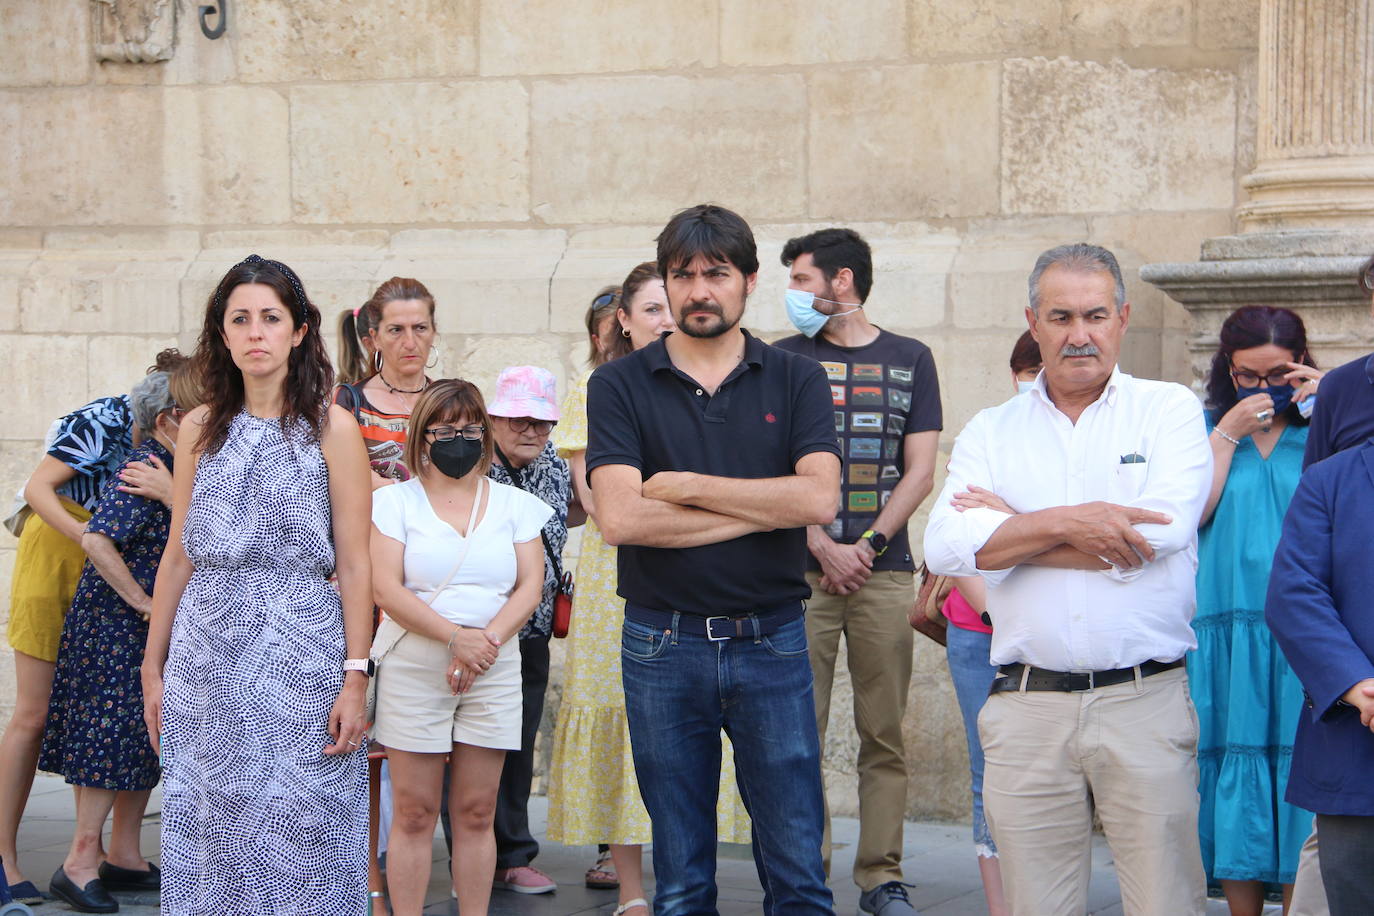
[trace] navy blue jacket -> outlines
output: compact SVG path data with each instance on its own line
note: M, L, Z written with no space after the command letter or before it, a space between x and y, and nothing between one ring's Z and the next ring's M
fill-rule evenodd
M1357 358L1327 373L1323 379L1312 416L1303 465L1305 469L1339 452L1362 444L1374 436L1374 354Z
M1320 814L1374 816L1374 732L1360 723L1357 710L1337 701L1357 682L1374 676L1374 563L1370 552L1374 539L1374 440L1312 465L1302 477L1288 509L1270 577L1266 605L1266 620L1307 693L1305 713L1300 717L1286 800Z

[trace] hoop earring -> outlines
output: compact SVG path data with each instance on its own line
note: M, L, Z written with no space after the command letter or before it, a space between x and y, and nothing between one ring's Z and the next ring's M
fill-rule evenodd
M624 338L628 339L631 337L631 333L628 328L622 327L621 333Z
M437 366L438 360L437 348L432 347L431 350L433 361L426 364L425 369L427 370L435 368Z
M378 350L374 352L373 361L374 371L379 374L383 366L383 359L381 351Z

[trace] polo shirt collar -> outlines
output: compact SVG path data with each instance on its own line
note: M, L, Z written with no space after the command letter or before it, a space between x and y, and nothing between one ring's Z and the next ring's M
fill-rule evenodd
M666 348L666 339L675 332L668 332L645 348L645 359L651 373L663 370L671 370L676 368L672 363ZM763 363L764 343L745 329L741 328L746 344L743 362L753 367L761 367Z

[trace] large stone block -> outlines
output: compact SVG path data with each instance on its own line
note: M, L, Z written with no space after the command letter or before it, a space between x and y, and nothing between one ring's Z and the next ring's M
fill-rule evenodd
M814 220L858 212L870 218L921 218L988 214L998 209L998 69L995 63L976 62L817 72L811 76L809 154L810 189L809 214Z
M89 339L87 355L88 399L99 397L128 393L153 364L157 353L166 348L179 346L176 337L165 335L112 335L93 336Z
M1065 23L1069 35L1077 46L1099 48L1127 48L1187 45L1190 38L1191 0L1138 0L1128 3L1107 3L1091 0L1066 0Z
M355 0L343 4L326 0L238 0L232 7L231 33L240 79L252 82L284 82L302 80L350 80L456 76L476 71L477 0L413 0L404 4L382 0Z
M550 325L550 284L567 242L561 230L410 230L397 233L374 277L378 283L394 275L414 277L424 282L436 299L436 324L441 334L450 338L455 334L542 334Z
M302 84L291 89L291 166L295 217L304 223L417 223L479 221L522 221L528 218L528 97L523 85L514 81L453 83L434 82L320 86Z
M620 283L638 263L656 260L654 239L663 226L641 225L579 231L570 235L563 255L558 262L549 288L550 304L549 328L554 331L585 335L584 317L592 299L601 288Z
M39 253L36 249L0 249L0 332L20 330L20 313L21 290L26 276Z
M178 313L178 287L194 256L194 249L182 251L78 250L49 251L30 268L20 288L21 322L26 332L102 334L117 333L177 333L181 328Z
M723 64L747 67L896 59L905 54L906 0L875 0L869 3L844 5L818 0L722 0L720 12L721 56ZM683 5L695 15L701 15L691 6Z
M0 334L0 351L6 354L7 381L5 398L0 399L0 429L4 429L6 438L41 440L54 419L86 403L89 389L87 370L87 341L85 337L63 334Z
M210 222L271 223L289 216L286 107L280 96L270 90L227 87L207 90L106 88L96 90L0 93L0 128L11 138L0 158L10 181L8 193L0 197L0 222L23 225L158 225Z
M1198 47L1208 49L1248 49L1257 47L1259 35L1259 6L1252 0L1193 0L1195 7L1195 42Z
M919 58L976 53L984 54L1011 51L1023 54L1050 45L1058 38L1063 16L1061 0L980 0L974 3L952 3L947 0L910 0L910 41L912 54Z
M718 20L712 7L658 0L639 0L633 3L609 3L605 0L481 0L480 25L480 68L483 75L517 75L595 73L709 68L719 64L717 46Z
M0 86L52 86L81 84L87 81L93 56L90 35L91 9L89 0L42 0L42 2L8 2L0 5L0 59L5 63L0 69Z
M288 106L282 94L267 88L230 86L195 90L174 88L166 91L162 160L167 163L169 203L176 215L169 222L260 225L284 222L290 220L291 148L288 133Z
M1087 219L1061 217L1057 218L976 221L967 230L952 268L949 283L954 326L962 329L1005 328L1019 333L1027 327L1024 311L1028 303L1026 282L1037 257L1047 249L1063 243L1081 241L1088 237ZM1009 341L1005 354L998 352L991 354L999 366L1004 365L1011 348Z
M1004 211L1016 213L1068 213L1161 210L1224 209L1231 208L1236 116L1235 76L1215 70L1136 70L1119 61L1106 65L1088 61L1035 59L1008 60L1003 64L1001 192Z
M781 74L740 74L730 77L636 76L536 82L533 93L533 213L548 222L627 223L644 222L662 224L677 210L708 199L729 207L751 220L793 218L803 211L805 177L799 165L805 140L806 91L801 76Z

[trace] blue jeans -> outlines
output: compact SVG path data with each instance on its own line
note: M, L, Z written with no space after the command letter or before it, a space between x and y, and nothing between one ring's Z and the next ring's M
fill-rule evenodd
M832 914L834 901L825 881L821 855L824 808L810 664L803 621L798 618L766 636L715 641L678 631L676 615L670 628L654 628L627 619L623 626L621 659L628 725L639 788L653 825L653 859L656 883L654 911L659 916L716 914L716 812L723 729L733 742L738 788L753 822L753 851L765 898L765 914Z
M996 856L996 847L984 816L982 793L984 758L979 735L977 720L997 670L989 661L991 635L966 629L950 624L947 628L947 660L965 728L971 774L973 839L979 856Z

